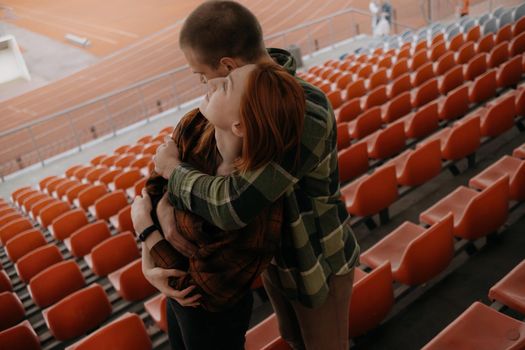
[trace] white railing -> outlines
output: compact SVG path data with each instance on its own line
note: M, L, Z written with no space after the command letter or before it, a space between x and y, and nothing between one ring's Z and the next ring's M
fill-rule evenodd
M84 144L108 135L116 135L117 130L143 120L147 120L165 110L178 107L182 104L202 96L205 87L198 83L187 65L176 69L166 72L59 112L44 117L11 130L0 133L0 178L4 181L4 177L28 166L39 163L45 165L47 159L75 148L81 152ZM265 37L266 47L288 47L292 44L299 48L302 55L310 55L322 48L328 47L359 34L371 32L371 15L364 11L350 8L332 14ZM394 21L393 31L397 33L412 28Z

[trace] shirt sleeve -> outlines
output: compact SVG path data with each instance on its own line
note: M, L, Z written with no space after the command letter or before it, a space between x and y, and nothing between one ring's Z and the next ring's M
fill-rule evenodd
M333 115L331 108L325 109L322 117L315 117L319 112L305 118L305 124L301 141L301 147L298 165L294 168L293 163L296 154L286 155L282 163L271 162L259 169L239 175L221 176L211 176L198 171L188 164L182 164L175 169L169 179L168 188L170 202L178 209L191 211L216 226L223 230L235 230L245 226L266 207L275 201L294 186L302 177L316 167L333 145L331 141L335 139L331 134L333 124L327 122L326 115Z

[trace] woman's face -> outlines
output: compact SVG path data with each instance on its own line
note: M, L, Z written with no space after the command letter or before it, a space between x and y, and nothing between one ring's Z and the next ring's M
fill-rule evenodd
M241 99L245 91L246 84L249 76L254 69L256 65L250 64L233 70L227 77L220 77L208 80L207 85L208 92L204 99L199 107L201 113L205 116L207 120L217 128L224 130L231 130L232 126L238 124L240 120L240 107Z

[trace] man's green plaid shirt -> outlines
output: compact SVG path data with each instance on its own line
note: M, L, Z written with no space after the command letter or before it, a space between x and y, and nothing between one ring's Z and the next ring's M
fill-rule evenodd
M263 209L284 195L284 230L282 234L281 246L274 260L278 268L280 281L283 289L290 298L298 300L305 306L314 307L321 305L328 295L328 279L332 274L341 275L349 272L356 263L359 255L359 248L349 224L349 216L341 199L338 171L336 142L337 138L335 117L327 98L323 92L302 80L298 79L305 92L306 100L306 109L301 146L299 166L295 166L295 154L288 154L280 165L273 162L255 171L223 177L208 176L183 163L175 169L169 180L170 201L177 208L191 211L224 230L234 230L244 227ZM278 49L268 49L273 58L292 74L295 74L295 61L288 52Z

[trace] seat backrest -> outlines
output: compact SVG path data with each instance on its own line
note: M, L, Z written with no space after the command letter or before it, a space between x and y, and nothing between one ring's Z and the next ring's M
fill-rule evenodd
M8 291L12 291L13 290L11 280L8 275L6 271L4 269L0 269L0 292Z
M87 210L89 206L91 206L96 200L105 195L108 191L105 185L99 184L101 185L93 185L86 188L79 192L78 197L79 203L82 209Z
M144 176L142 174L139 169L133 169L120 173L122 174L116 176L114 180L115 188L116 189L126 189L132 187L134 183Z
M34 204L31 209L30 213L33 219L37 220L38 217L41 211L47 206L53 203L56 203L60 201L52 197L45 197L47 198L43 198L35 203Z
M40 272L32 278L29 284L29 292L34 302L42 309L53 304L61 299L85 286L85 281L79 266L72 260L67 260L52 265Z
M41 271L54 264L63 260L63 258L58 247L53 244L49 244L35 249L18 260L15 266L15 268L21 280L27 283L36 275Z
M145 309L151 317L155 322L158 327L165 332L167 332L167 318L166 311L167 297L162 294L158 294L158 295L150 299L144 303ZM266 321L262 321L256 325L247 332L246 346L248 347L250 343L250 333L259 325ZM276 319L275 321L275 327L276 325Z
M410 91L412 88L411 76L410 73L406 73L399 76L391 83L390 94L390 98L394 98L404 92Z
M108 275L110 281L123 299L129 301L139 301L148 297L157 292L157 289L150 284L146 279L142 271L142 263L140 257L116 271Z
M67 201L72 204L74 200L78 198L79 193L88 188L92 186L91 185L86 183L79 183L78 185L74 185L72 188L68 189L66 193Z
M49 182L57 178L57 176L53 175L51 176L45 177L44 179L40 180L38 184L39 184L39 188L42 192L44 190Z
M410 67L411 71L415 71L424 64L428 62L428 58L426 49L416 53L412 59Z
M144 145L139 143L131 146L127 149L126 153L134 154L136 155L141 153L144 147Z
M161 144L160 142L155 141L151 143L144 147L143 152L144 155L153 155L155 154L157 149Z
M525 31L522 32L522 33L517 36L510 42L509 46L509 50L510 56L514 56L525 53Z
M441 162L441 153L440 140L434 140L424 144L411 152L407 159L402 173L403 183L404 185L413 186L417 186L426 182L438 174L441 170L442 163Z
M433 78L415 89L415 94L413 102L413 107L421 107L429 102L434 100L439 97L440 94L438 86L438 78Z
M0 229L1 231L1 227L8 224L9 223L18 219L21 219L25 217L19 212L15 210L14 212L9 212L1 217L0 218Z
M88 182L93 184L98 180L101 175L109 171L109 168L105 166L97 166L88 172L85 177Z
M31 189L27 189L29 190L24 191L18 195L15 201L19 208L27 199L28 198L36 194L42 194L44 193L37 190Z
M364 80L362 78L348 84L346 91L347 92L346 99L347 100L351 100L351 99L356 97L360 97L366 94L366 90Z
M402 151L406 144L405 128L403 123L394 123L389 125L385 128L379 131L378 130L379 134L375 142L375 153L370 154L375 158L382 159L389 158L397 154Z
M387 69L385 68L380 68L370 76L369 81L369 89L373 89L379 86L384 85L388 83L387 73Z
M375 106L379 106L386 102L388 98L386 92L386 86L379 86L373 90L366 96L364 97L364 101L363 110L366 110Z
M338 151L338 156L339 182L346 182L365 173L368 171L369 165L367 148L367 144L364 142L359 142L339 152Z
M14 190L11 194L11 198L12 202L16 202L19 196L24 193L30 191L35 191L29 186L25 186Z
M449 38L449 44L448 49L452 51L458 51L460 47L464 44L464 40L463 33L458 33L453 37Z
M125 232L111 237L100 243L91 250L91 257L93 264L93 272L99 276L104 276L124 266L134 260L140 257L138 249L133 235L129 232Z
M387 261L370 272L367 273L356 267L354 271L354 282L349 309L349 327L350 337L355 337L364 333L378 325L387 315L394 303L393 280L390 262Z
M100 165L107 167L109 167L113 166L115 162L119 159L120 155L125 153L124 149L122 152L122 153L115 154L107 156L104 160L101 161ZM126 146L126 151L129 147L130 146ZM121 148L118 148L116 151ZM121 147L123 147L122 145Z
M127 231L134 232L134 229L131 217L131 205L128 205L120 210L117 215L118 225L119 232L123 232Z
M446 140L444 140L442 150L444 158L450 160L457 160L465 157L476 151L480 145L481 135L480 118L479 115L462 122L454 124L451 131Z
M486 72L487 68L488 54L483 52L478 54L469 61L466 66L465 70L465 74L464 76L465 80L472 80Z
M457 232L463 232L462 238L469 239L476 239L496 231L499 227L505 223L508 215L508 203L510 194L509 183L509 176L505 175L484 190L469 202L462 216L459 221Z
M74 186L79 184L80 182L77 180L68 180L57 186L56 190L57 198L60 199L65 195L68 190Z
M488 21L483 24L483 35L486 35L492 33L496 33L498 27L497 26L497 19L494 18L490 18Z
M70 179L64 178L57 178L47 183L46 188L47 193L52 194L58 186L65 182L69 180Z
M488 66L489 68L493 68L498 66L508 60L509 56L509 47L508 42L502 42L494 47L489 54L488 61Z
M47 325L56 340L65 340L77 337L98 326L110 316L112 309L111 304L104 290L99 284L94 283L89 286L73 293L46 309L42 312Z
M453 52L447 52L444 54L438 59L434 70L436 75L442 75L446 73L447 71L451 69L456 65Z
M338 150L342 150L346 148L350 145L351 141L350 134L349 136L348 129L348 124L343 122L344 123L341 123L337 124L337 148Z
M80 180L84 179L86 174L91 170L94 168L94 167L90 165L86 165L86 166L81 167L74 172L74 178Z
M74 232L80 228L88 224L88 219L85 212L81 209L75 209L67 212L57 217L53 222L50 229L55 239L59 240L63 240L70 236Z
M100 165L101 161L107 157L106 153L101 155L96 156L90 160L90 162L91 164L97 166L95 165Z
M75 257L82 257L90 253L91 249L101 242L110 237L111 233L106 222L103 220L99 220L95 222L84 226L75 231L70 237L69 244L71 252Z
M15 325L24 319L25 315L25 311L23 305L18 297L15 293L8 291L0 293L0 313L3 317L0 317L0 332Z
M400 59L398 56L398 59L391 69L390 78L391 79L393 80L409 71L408 66L408 60L409 59L405 58Z
M513 32L514 37L516 37L522 33L525 32L525 17L523 17L519 19L514 23Z
M58 201L59 202L49 204L41 210L38 220L41 225L46 228L51 224L54 219L72 209L69 203Z
M431 61L435 61L447 52L446 45L444 41L439 41L431 47L430 52L430 57Z
M32 222L26 218L18 218L0 227L0 242L4 245L11 239L22 232L33 228Z
M459 64L466 64L471 58L475 56L476 52L474 43L469 41L462 45L457 54L457 57L456 62Z
M415 73L413 82L413 86L416 87L431 79L435 76L433 68L433 63L431 62L427 62L419 67Z
M47 243L41 231L35 228L24 231L7 242L5 247L7 255L12 262L16 262L22 257L26 254L37 248L46 244Z
M470 91L470 101L476 103L480 103L488 100L496 95L497 84L496 77L496 70L490 70L478 77L474 82Z
M341 92L338 90L334 90L336 91L331 91L331 92L327 94L328 99L330 102L334 110L340 107L343 101L342 97L341 96Z
M390 123L408 114L412 111L411 96L410 92L405 92L392 99L387 103L386 110L383 116L384 123Z
M466 40L469 41L476 42L480 39L481 35L481 29L479 25L475 25L469 29L466 35Z
M102 184L108 185L114 181L115 177L122 173L122 169L112 169L114 170L109 170L104 173L100 175L99 180Z
M5 330L0 333L0 342L4 349L13 349L36 350L40 350L41 348L40 342L38 337L28 320L25 320L17 325Z
M356 119L355 123L355 127L354 134L350 135L356 139L360 139L366 137L380 128L382 123L381 114L381 107L377 106L372 108L367 109Z
M357 187L355 196L357 205L364 214L365 215L372 215L377 213L392 203L397 199L398 195L396 174L394 165L385 165L377 169L360 182Z
M444 95L456 88L462 85L464 81L463 72L463 66L457 66L448 71L443 77L442 84L441 82L440 89L441 93Z
M391 68L392 64L392 56L386 56L382 58L378 61L377 67L378 65L378 68L387 68L387 69Z
M96 331L66 349L69 350L96 350L105 348L108 349L123 349L148 350L152 350L152 342L141 319L138 315L131 313L125 313L121 317Z
M426 282L437 275L445 269L451 261L454 255L454 249L453 226L454 222L452 213L450 213L440 221L436 223L415 239L409 244L403 254L398 271L404 283L411 285L417 285Z
M372 65L368 64L366 64L358 70L357 75L360 78L366 79L372 74L373 70Z
M506 24L499 29L496 35L496 39L495 40L497 44L501 43L505 41L510 41L512 38L512 28L511 24Z

